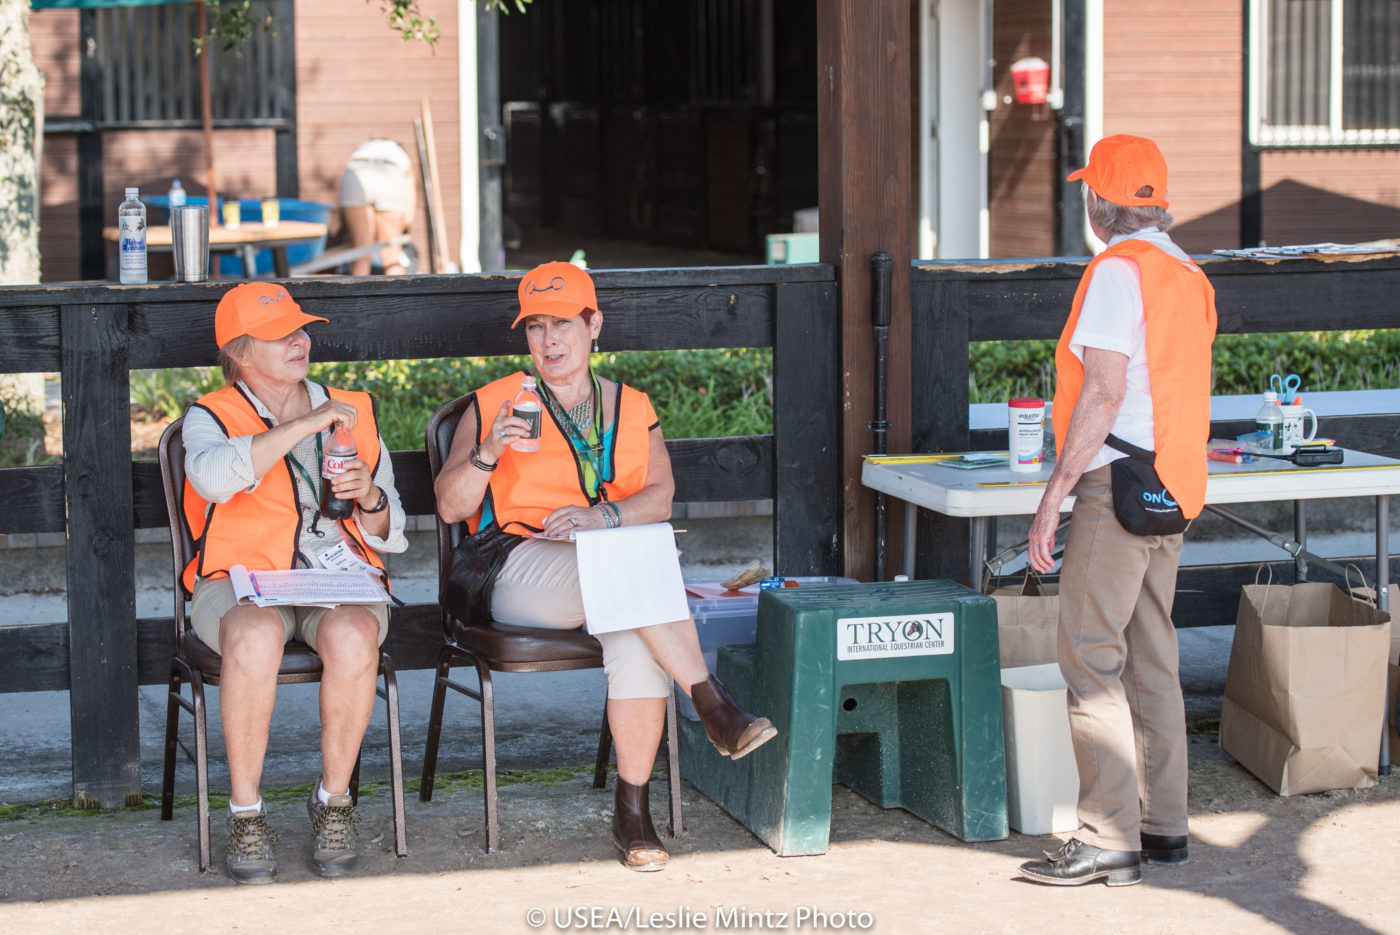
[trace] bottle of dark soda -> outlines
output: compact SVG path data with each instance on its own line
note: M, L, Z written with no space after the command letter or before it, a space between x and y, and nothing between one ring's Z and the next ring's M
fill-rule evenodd
M348 462L357 458L357 445L354 438L341 422L336 422L331 437L324 449L323 466L323 482L320 507L322 515L332 520L342 520L350 517L355 507L354 500L338 499L332 487L332 480L344 473Z

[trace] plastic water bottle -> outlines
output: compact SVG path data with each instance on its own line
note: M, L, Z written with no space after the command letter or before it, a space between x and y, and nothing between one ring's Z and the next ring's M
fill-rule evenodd
M1282 451L1284 446L1283 431L1283 414L1278 402L1277 392L1270 390L1264 393L1264 402L1256 414L1256 431L1269 433L1268 438L1260 440L1259 447Z
M119 207L119 281L124 284L147 284L147 254L146 207L139 199L139 189L129 186L125 191L125 199Z
M533 452L538 450L540 443L540 433L542 413L540 399L536 391L536 379L530 375L524 375L522 382L522 386L513 403L512 415L525 420L531 424L531 431L529 435L520 437L510 446L513 450L521 452Z
M345 472L348 462L355 459L358 453L356 441L341 421L337 422L323 453L323 480L321 498L321 514L332 520L342 520L350 517L355 507L354 501L338 498L332 488L332 480Z
M186 193L181 183L179 178L175 178L169 191L168 200L168 204L171 209L186 205Z

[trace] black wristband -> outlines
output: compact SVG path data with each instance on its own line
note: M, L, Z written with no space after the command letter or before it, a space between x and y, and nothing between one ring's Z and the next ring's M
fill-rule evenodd
M366 509L361 506L358 507L361 513L372 514L383 512L387 508L389 503L386 492L380 488L380 498L374 507L370 509Z

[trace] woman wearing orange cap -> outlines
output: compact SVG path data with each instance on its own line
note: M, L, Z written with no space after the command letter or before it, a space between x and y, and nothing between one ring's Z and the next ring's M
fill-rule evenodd
M356 863L355 826L349 783L374 703L380 646L388 632L387 604L264 608L236 602L228 569L365 568L384 574L379 553L405 550L404 517L386 450L375 425L373 402L368 395L323 387L307 379L311 342L303 326L327 319L304 314L281 285L253 281L231 289L218 304L214 327L227 386L192 404L183 423L186 475L184 510L199 552L185 571L185 586L192 592L191 623L198 639L221 655L220 705L231 783L227 868L238 883L272 883L276 862L259 788L284 643L295 638L312 647L321 657L322 773L306 804L314 833L309 863L318 874L331 877L347 874ZM333 481L322 476L322 449L337 423L354 437L359 452ZM350 517L334 521L320 514L322 486L329 483L339 499L356 504Z
M438 511L444 521L469 523L473 572L452 571L444 591L444 604L460 619L489 617L501 623L550 628L579 628L585 623L573 543L566 539L573 531L662 522L670 519L674 482L661 428L646 394L593 374L590 356L604 321L590 276L570 263L554 262L529 271L519 286L520 311L511 327L522 323L544 404L538 451L512 451L511 444L531 433L531 423L511 413L525 374L515 374L480 388L462 415L449 456L435 483ZM647 786L660 740L671 677L689 693L712 744L724 755L738 760L777 734L769 720L742 711L707 669L691 618L599 635L608 681L607 711L618 760L613 835L625 865L634 870L660 870L669 859L648 814ZM565 540L526 538L535 532Z
M1200 514L1206 485L1212 342L1217 328L1213 291L1203 272L1169 238L1166 161L1152 140L1122 134L1098 141L1087 166L1067 176L1085 181L1089 225L1109 246L1086 268L1056 350L1055 431L1059 457L1029 532L1029 562L1037 571L1050 571L1061 505L1069 494L1076 496L1064 552L1060 585L1059 663L1067 685L1069 723L1080 780L1078 814L1082 827L1057 852L1021 865L1030 880L1053 885L1079 885L1103 879L1109 887L1139 883L1142 863L1179 864L1187 862L1187 745L1172 606L1183 535L1166 525L1146 533L1131 517L1126 528L1114 505L1128 491L1113 474L1125 454L1153 463L1162 497L1179 505L1184 520Z

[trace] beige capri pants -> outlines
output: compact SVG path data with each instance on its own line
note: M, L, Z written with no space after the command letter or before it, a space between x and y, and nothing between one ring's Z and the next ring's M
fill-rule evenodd
M511 551L493 586L491 612L496 621L510 625L551 629L575 629L584 626L585 620L574 546L571 542L529 539ZM635 629L595 634L602 647L609 698L666 698L671 693L671 680L654 658Z
M194 587L190 613L191 625L199 639L218 653L220 627L223 616L238 603L230 578L198 578ZM316 638L319 625L330 608L319 606L285 606L274 608L282 617L285 640L297 640L316 650ZM378 623L378 644L383 645L388 633L388 604L368 604L343 606L362 606L374 615Z

